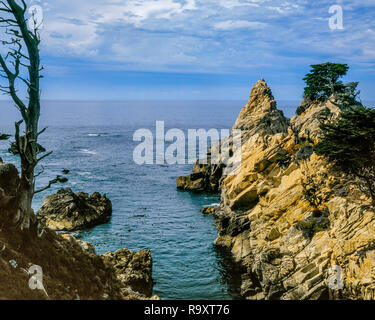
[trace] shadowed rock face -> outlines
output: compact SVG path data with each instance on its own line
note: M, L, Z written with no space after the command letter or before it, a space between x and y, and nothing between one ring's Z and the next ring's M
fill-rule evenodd
M74 194L71 189L62 189L55 194L46 198L42 206L38 212L38 217L45 226L53 230L64 231L71 231L84 229L108 222L110 220L112 213L112 206L111 202L106 196L95 193L90 196L85 193L80 193Z
M151 297L153 284L152 277L152 258L149 250L142 250L136 253L123 248L115 253L110 253L100 256L95 253L95 249L91 244L76 239L69 234L59 235L50 229L40 229L33 222L30 229L21 231L19 227L14 224L12 219L18 207L16 196L19 180L17 169L13 165L5 164L0 161L0 257L0 300L89 300L158 299L158 297ZM98 206L108 207L108 199L98 194L89 197L83 194L73 195L71 191L60 192L59 197L65 199L68 204L80 197L84 200L84 206L92 206L93 209L98 210ZM31 266L39 266L43 274L43 289L32 290L29 286L29 282L35 271L29 271ZM58 201L59 207L55 210L63 208L63 204Z
M245 130L241 154L235 153L232 158L241 157L241 167L235 175L221 178L221 205L213 212L219 232L215 244L229 249L243 270L241 292L243 297L256 300L271 299L375 299L375 215L368 199L360 191L355 183L343 175L332 170L331 164L313 152L313 147L320 139L319 119L323 116L334 119L342 111L331 101L303 103L303 111L289 121L283 118L276 108L271 91L261 79L253 89L249 103L242 111L234 127ZM308 190L313 190L318 202L314 204L307 195Z
M207 164L201 164L199 159L194 166L193 173L188 176L182 176L177 178L177 188L181 190L197 192L199 193L204 192L211 193L215 193L219 192L220 186L222 179L224 166L220 164L211 164L211 155L209 152Z
M17 168L11 164L6 164L2 162L0 157L0 207L7 207L10 202L14 201L16 196L20 181Z

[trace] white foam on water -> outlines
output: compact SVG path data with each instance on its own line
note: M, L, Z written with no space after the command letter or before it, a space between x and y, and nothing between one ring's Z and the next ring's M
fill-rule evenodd
M86 135L92 137L94 137L107 136L110 134L108 133L90 133Z
M83 172L77 172L78 175L85 176L90 176L91 174L91 172L85 172L87 171Z
M98 154L94 151L87 149L80 149L79 153L94 155Z

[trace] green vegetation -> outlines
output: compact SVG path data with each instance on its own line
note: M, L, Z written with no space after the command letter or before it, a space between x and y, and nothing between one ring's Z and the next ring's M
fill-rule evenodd
M0 140L6 140L10 138L11 136L12 135L4 134L0 133Z
M339 64L327 62L329 63L313 65L312 64L310 73L307 74L303 80L306 82L306 86L304 90L304 95L306 99L312 101L317 100L324 101L328 99L332 94L337 93L343 93L347 90L346 86L339 79L344 76L345 76L349 68L347 64Z
M363 192L372 199L372 203L375 207L375 110L363 106L358 103L355 106L341 113L336 121L320 125L323 132L323 139L314 147L316 154L326 156L329 160L334 162L335 166L343 172L353 177L356 181Z
M334 163L334 167L340 171L346 174L355 181L361 191L372 199L372 203L375 208L375 110L363 106L359 99L358 82L352 82L345 84L339 79L348 73L349 68L347 64L323 63L325 64L313 65L311 71L304 79L307 85L304 92L307 103L313 101L325 101L329 100L334 104L342 111L337 119L333 120L333 115L329 111L326 115L322 114L320 119L322 132L322 139L314 148L315 152L319 155L325 156ZM307 198L317 205L316 201L310 196L314 194L314 189L312 193L306 192ZM302 114L304 106L296 112Z

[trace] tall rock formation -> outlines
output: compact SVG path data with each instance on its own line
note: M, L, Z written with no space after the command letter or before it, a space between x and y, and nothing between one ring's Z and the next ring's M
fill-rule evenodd
M260 144L267 143L263 139L271 134L283 133L287 133L288 129L288 119L286 119L281 111L276 108L276 102L269 87L262 78L252 89L248 104L242 110L232 130L241 130L242 134L242 141L244 142L252 138L254 142L258 139ZM212 162L212 149L221 147L216 142L209 151L207 157L207 164L202 164L200 160L197 161L193 169L193 173L189 176L177 177L177 189L186 190L196 192L212 192L217 193L221 188L221 184L224 178L226 165L221 159ZM228 139L232 139L231 135Z
M250 138L256 136L263 137L274 134L281 133L287 133L288 129L288 119L285 118L282 111L278 110L271 90L263 79L260 79L252 89L248 103L241 111L233 127L233 130L238 129L242 131L242 137L245 142Z
M249 103L242 111L234 127L244 130L242 150L232 156L242 158L241 166L237 174L222 178L220 208L213 210L219 233L215 243L230 250L234 258L243 268L241 292L245 298L258 300L269 299L375 299L375 213L368 200L358 189L355 183L331 168L331 164L313 152L313 147L321 135L319 127L322 117L334 119L342 111L332 102L304 104L304 112L288 121L277 108L270 89L262 79L253 88Z

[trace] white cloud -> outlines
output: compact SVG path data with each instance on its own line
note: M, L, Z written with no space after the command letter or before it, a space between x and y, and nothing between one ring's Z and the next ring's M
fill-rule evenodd
M42 6L45 10L45 16L44 29L42 34L43 44L44 48L51 53L56 52L62 54L83 55L83 54L91 56L98 54L98 48L105 42L113 39L103 38L103 29L114 27L120 27L124 25L132 25L138 28L142 27L147 21L153 19L158 20L168 20L187 12L193 11L197 9L195 0L187 0L183 1L171 0L109 0L105 1L99 0L86 1L60 0L55 0L55 3L46 3Z
M260 5L261 4L267 0L256 0L242 1L242 2L238 0L220 0L219 3L219 5L225 8L231 8L245 6L255 7L259 7Z
M223 30L241 29L245 28L250 29L258 29L267 26L267 24L265 23L255 21L237 20L236 21L232 20L226 20L228 21L223 21L215 24L214 26L216 29Z
M174 0L134 0L132 1L127 1L124 5L124 7L120 6L119 10L126 16L125 20L139 25L139 23L153 16L153 15L158 18L170 19L174 15L183 13L186 10L196 10L195 0L187 0L186 3L175 2Z
M96 32L96 27L92 24L76 24L60 19L56 19L48 22L48 26L42 32L42 48L52 52L58 48L60 50L54 53L63 54L82 55L89 56L96 55L98 51L94 45L100 41L99 36Z
M322 0L319 4L305 0L190 0L94 0L88 1L66 0L54 0L42 5L45 10L45 19L42 37L42 55L52 57L81 58L94 65L100 64L104 61L109 67L112 63L116 68L165 71L178 70L216 72L230 72L241 69L249 69L261 66L271 68L277 60L280 66L307 65L320 59L374 64L373 53L375 49L374 33L375 27L370 9L359 13L354 10L360 8L360 2L352 3L349 11L346 7L350 2L344 1L344 32L331 31L328 26L330 0Z

